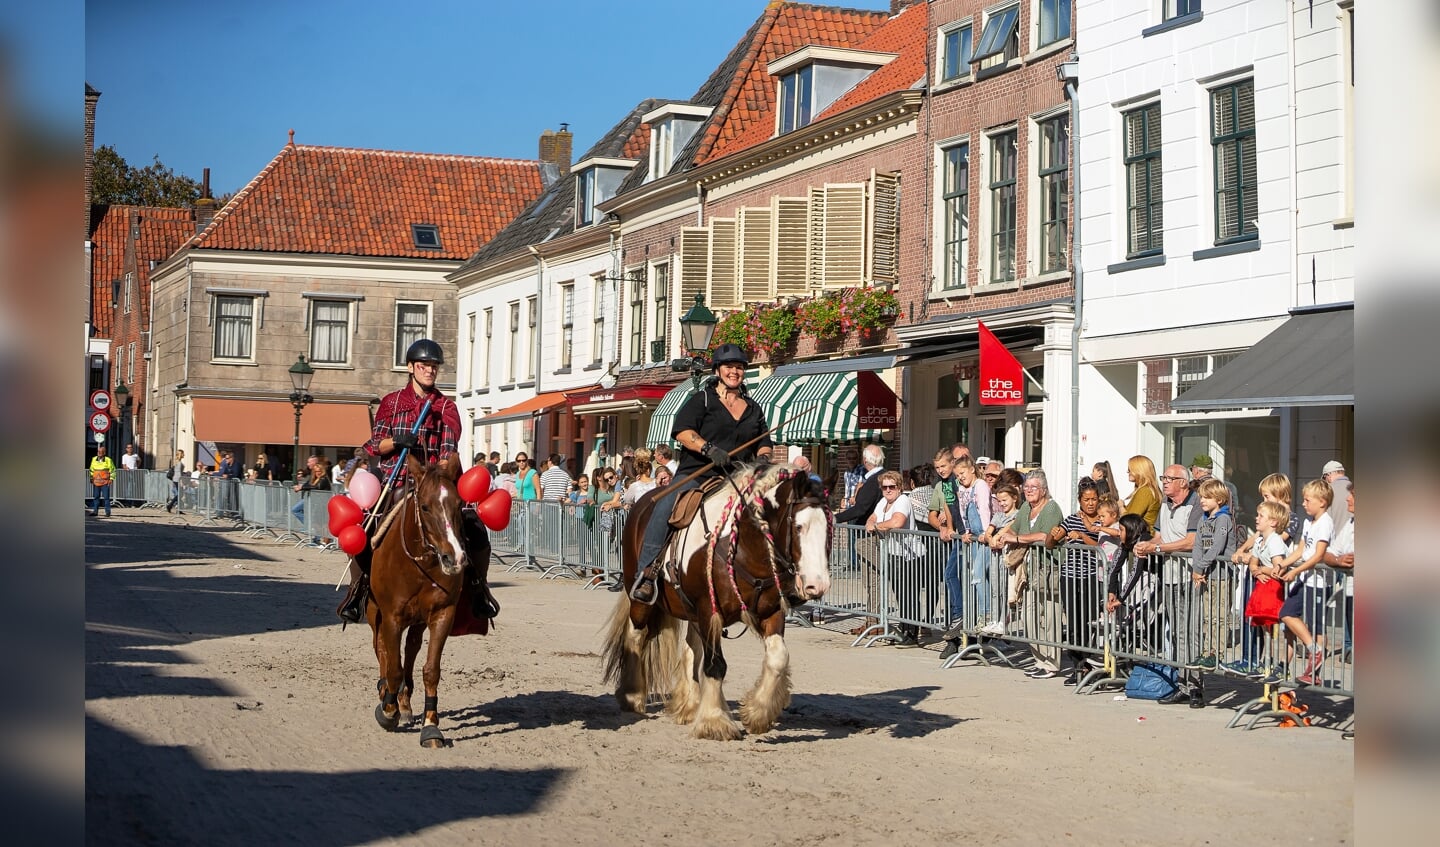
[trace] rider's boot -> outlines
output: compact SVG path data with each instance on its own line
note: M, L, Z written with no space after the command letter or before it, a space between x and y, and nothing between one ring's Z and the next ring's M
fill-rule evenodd
M657 573L658 569L655 562L640 570L630 594L631 599L651 606L658 597Z
M470 614L476 619L493 619L498 616L500 609L499 605L491 593L485 579L477 576L471 579L471 599Z
M352 581L348 592L345 598L337 609L336 614L346 623L359 623L362 617L368 595L369 583L369 576L361 571Z

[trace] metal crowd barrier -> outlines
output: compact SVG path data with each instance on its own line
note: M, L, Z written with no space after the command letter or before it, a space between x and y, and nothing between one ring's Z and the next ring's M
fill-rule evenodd
M505 569L509 571L534 570L547 579L568 578L585 580L585 588L608 586L619 580L621 574L619 544L624 523L624 512L615 512L606 520L597 507L591 522L585 522L585 507L553 501L526 501L513 503L510 524L503 530L491 533L492 550L502 559L514 557Z

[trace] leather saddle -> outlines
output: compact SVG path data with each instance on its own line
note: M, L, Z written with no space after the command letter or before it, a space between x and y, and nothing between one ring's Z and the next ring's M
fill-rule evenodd
M672 531L681 530L689 526L699 512L704 500L711 494L723 486L725 480L721 478L710 478L702 481L699 487L687 490L679 495L673 507L669 520L669 525Z

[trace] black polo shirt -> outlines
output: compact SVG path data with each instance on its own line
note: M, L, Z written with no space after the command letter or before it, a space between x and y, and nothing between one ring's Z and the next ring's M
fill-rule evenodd
M745 411L738 421L724 408L716 390L716 382L713 377L706 380L701 389L690 396L676 414L671 433L672 440L685 430L695 430L706 444L713 443L729 451L767 431L769 426L759 405L746 393L741 395L745 401ZM710 462L708 458L682 444L678 460L677 477L682 479ZM774 447L770 437L766 435L758 441L732 457L733 462L753 461L760 447ZM719 476L723 471L713 468L704 476Z

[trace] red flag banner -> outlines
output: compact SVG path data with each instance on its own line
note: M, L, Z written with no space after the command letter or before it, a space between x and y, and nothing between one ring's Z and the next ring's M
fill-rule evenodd
M857 416L857 427L864 429L894 429L898 422L898 401L894 393L876 373L864 370L856 372L858 401Z
M980 371L979 402L984 405L1021 405L1025 404L1024 377L1021 365L999 339L982 323L978 323Z

